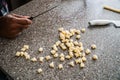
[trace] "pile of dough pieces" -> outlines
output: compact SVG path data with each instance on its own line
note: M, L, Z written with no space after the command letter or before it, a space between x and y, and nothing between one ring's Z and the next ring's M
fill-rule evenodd
M59 58L60 63L61 62L65 62L63 61L69 60L68 66L69 65L71 67L73 67L78 64L81 67L79 68L83 68L85 67L85 63L87 60L86 56L90 54L91 54L91 50L95 50L96 49L96 45L94 44L91 45L90 50L89 48L85 49L84 48L83 43L81 42L79 42L81 38L81 34L84 34L86 30L84 29L86 28L82 28L81 30L76 29L64 30L64 28L60 28L58 29L59 33L59 40L55 42L55 44L53 45L49 55L43 56L38 58L34 57L31 57L27 52L28 48L29 50L29 45L24 45L22 49L21 50L21 51L16 52L16 56L19 57L23 57L28 60L32 60L30 61L35 62L39 61L40 63L44 63L46 60L46 62L53 59L54 58ZM62 63L61 63L57 65L56 66L54 61L51 61L51 63L49 63L49 67L53 69L56 67L60 70L64 70L64 67ZM93 54L91 59L93 60L97 60L98 58L98 56L94 54ZM38 49L39 53L43 53L44 49L41 47ZM37 73L41 73L43 72L42 68L39 68L37 71ZM65 53L60 53L60 51L65 52ZM73 36L76 39L74 40L73 41ZM68 54L65 54L66 52Z

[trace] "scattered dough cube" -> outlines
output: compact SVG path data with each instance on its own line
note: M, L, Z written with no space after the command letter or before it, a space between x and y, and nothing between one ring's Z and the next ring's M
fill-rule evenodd
M70 32L73 36L75 33L76 29L70 29Z
M58 49L56 45L53 45L52 49L53 47L53 50L58 51Z
M58 67L58 69L63 69L63 65L61 64L59 64Z
M65 43L61 43L60 46L62 50L66 50L68 48L63 44Z
M82 57L82 61L85 62L86 62L87 58L86 60L86 57Z
M26 48L22 48L21 51L26 51L27 49Z
M67 59L69 59L72 58L68 55L67 54L65 58Z
M93 55L92 59L95 60L99 59L98 58L98 56L97 55Z
M74 67L74 61L72 61L68 64L72 67Z
M70 42L73 42L73 39L70 39Z
M80 39L81 37L82 36L78 35L77 34L76 39Z
M54 44L57 46L59 46L61 42L59 41L58 41Z
M49 55L45 57L47 61L51 59L51 55L50 57Z
M58 56L58 53L57 53L52 56L55 58L59 57Z
M26 55L25 57L26 59L30 59L30 55Z
M41 46L39 49L39 52L43 52L43 48Z
M58 56L62 57L66 56L62 53Z
M24 45L23 48L28 49L29 49L29 45Z
M80 57L81 55L81 53L76 53L74 54L76 58Z
M90 49L86 49L85 53L87 54L87 55L91 53Z
M71 58L75 56L74 55L73 52L69 52L69 55Z
M60 61L64 62L63 61L66 59L64 57L60 57Z
M82 59L80 58L79 58L75 60L75 63L78 64L82 63Z
M78 44L79 47L82 47L83 45L82 41L81 43L80 41Z
M76 30L75 32L76 34L80 34L80 30Z
M30 55L26 52L24 52L23 56L25 56Z
M65 35L62 33L60 33L60 36L59 36L61 40L65 39Z
M20 56L24 56L24 52L20 52Z
M64 29L63 27L60 28L58 28L58 32L59 30L60 32L65 30Z
M61 46L62 49L65 50L68 48L65 46Z
M74 43L73 41L74 45L77 45L75 46L79 45L78 41L74 41Z
M51 62L49 65L50 68L54 68L54 62Z
M42 62L43 62L44 58L45 57L39 57L39 61Z
M82 28L81 31L83 33L85 33L85 28Z
M94 49L92 50L96 49L96 45L94 44L92 44L91 47L91 49Z
M71 47L71 44L67 42L66 45L68 48Z
M57 53L56 52L55 50L51 50L51 54L53 55Z
M86 65L82 62L80 65L80 68L84 68L85 66Z
M84 53L82 53L82 57L85 57L87 55Z
M16 56L18 57L21 56L21 52L16 52Z
M38 74L42 73L44 71L40 68L37 70Z
M32 58L31 59L32 62L36 62L38 60L34 57Z
M84 51L84 47L79 47L79 51L82 52Z

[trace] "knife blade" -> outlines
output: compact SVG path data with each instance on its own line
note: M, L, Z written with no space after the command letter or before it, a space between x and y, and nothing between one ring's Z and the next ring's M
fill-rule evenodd
M37 17L46 13L52 10L57 7L59 7L57 6L59 5L55 6L41 13L37 15L32 17L32 16L29 18L28 19L32 20Z

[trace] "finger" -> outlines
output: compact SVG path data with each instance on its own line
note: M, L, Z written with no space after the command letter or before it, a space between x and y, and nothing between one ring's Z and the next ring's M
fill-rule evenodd
M32 24L32 21L26 18L15 18L15 22L22 25L28 25Z
M14 23L9 31L17 30L17 29L21 31L28 28L30 26L26 25L16 24L18 23L15 24Z
M12 13L11 15L18 18L30 18L30 16L25 16L17 14Z

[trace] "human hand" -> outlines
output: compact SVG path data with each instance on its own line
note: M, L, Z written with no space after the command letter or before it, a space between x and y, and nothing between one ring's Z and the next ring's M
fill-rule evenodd
M29 27L29 25L33 22L27 18L29 18L29 16L25 16L14 14L8 14L8 15L0 17L0 35L1 37L12 38L16 38L14 37L19 36L17 35L25 29Z

